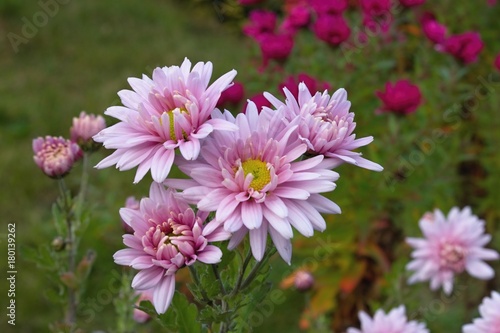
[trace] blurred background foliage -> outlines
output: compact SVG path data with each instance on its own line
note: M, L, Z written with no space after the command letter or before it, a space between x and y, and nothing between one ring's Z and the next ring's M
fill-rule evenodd
M0 171L3 176L0 204L5 234L7 223L16 223L18 252L17 299L17 332L45 332L49 323L61 318L61 310L51 297L54 292L40 268L23 258L23 250L50 244L55 236L49 208L57 196L57 185L41 174L32 160L31 142L34 137L49 135L68 136L72 118L82 110L100 115L108 106L120 104L116 92L129 87L125 78L150 74L155 66L179 65L186 56L193 62L210 61L214 63L214 78L232 69L239 71L236 80L245 84L246 98L265 90L279 96L278 84L289 75L305 73L331 85L332 89L346 87L356 116L358 137L374 136L375 142L361 149L365 157L385 167L380 174L345 164L337 169L341 176L336 190L328 195L342 207L342 215L328 217L328 230L309 239L296 235L291 267L276 259L270 274L277 289L282 287L283 302L276 302L270 311L256 310L249 316L258 332L341 332L347 327L356 325L357 312L362 309L371 312L380 307L387 309L406 303L408 317L425 321L432 332L459 331L460 327L477 315L477 304L491 290L500 290L500 264L492 263L498 275L492 281L479 281L462 276L456 283L456 292L450 297L429 290L426 283L407 287L405 267L411 249L403 242L406 236L421 237L417 222L425 212L438 208L447 213L452 206L471 206L474 213L486 220L488 230L495 237L488 247L500 250L499 170L500 162L496 145L499 141L500 77L493 67L493 59L500 51L500 6L488 7L485 1L472 2L438 1L398 13L387 38L372 37L361 47L349 50L331 47L316 39L311 31L300 31L295 37L295 46L285 64L272 63L262 71L259 46L240 32L250 9L239 6L235 0L222 1L124 0L62 2L47 23L36 28L33 36L15 52L7 35L10 31L20 35L26 23L42 10L37 1L1 0L0 5L0 65L2 78L0 82ZM87 331L116 331L114 301L97 301L108 290L115 298L114 287L123 269L113 263L112 254L122 247L122 230L118 211L130 194L139 198L148 194L149 183L132 184L134 171L122 172L110 169L92 171L90 193L92 205L91 220L81 247L95 249L97 256L83 302L96 311L94 316L82 314L81 326ZM436 52L420 31L419 18L425 10L431 10L453 34L475 29L486 44L477 62L464 66L448 54ZM374 113L380 105L374 91L383 90L386 82L406 78L420 87L424 103L413 113L407 116ZM313 290L301 294L289 287L290 275L298 269L309 269L316 279ZM362 28L360 15L354 9L347 12L346 17L354 33ZM283 1L266 1L260 6L283 13ZM159 328L153 322L132 329L138 332L152 332ZM102 150L91 158L93 165L110 153ZM2 319L0 328L4 333L11 329ZM7 294L2 282L0 294ZM231 111L240 112L243 104ZM2 252L7 250L2 237Z

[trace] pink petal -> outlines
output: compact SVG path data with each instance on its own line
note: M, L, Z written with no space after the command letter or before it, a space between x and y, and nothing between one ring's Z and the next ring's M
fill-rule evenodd
M284 203L282 199L277 196L270 193L266 198L264 202L265 206L271 211L279 217L284 218L289 215L288 214L288 210L286 205Z
M151 167L151 174L154 181L159 182L163 182L168 175L171 169L174 159L175 155L174 151L170 150L159 149L154 155Z
M155 287L164 275L164 269L157 267L149 269L142 270L137 273L133 279L132 284L132 288L139 290L144 290L149 289Z
M252 199L241 203L241 214L242 220L246 227L251 230L252 229L258 228L262 225L263 214L261 205L256 203Z
M113 256L114 260L116 264L130 266L131 262L136 258L140 256L144 255L144 251L140 250L133 249L127 248L128 249L123 249L116 252Z
M279 217L271 211L266 208L262 211L264 211L264 216L271 226L277 231L284 237L289 239L293 237L293 231L291 227L289 222L285 219Z
M249 230L251 250L254 257L257 261L261 261L263 257L266 248L267 236L267 223L263 223L260 228Z
M153 304L157 313L160 314L165 313L172 301L175 291L175 275L166 275L161 281L154 289L153 296Z
M488 280L486 279L491 279L495 274L494 270L488 265L485 263L479 260L472 260L466 263L466 269L469 274L479 279Z
M217 247L213 245L208 245L202 252L198 254L197 260L207 264L212 264L217 263L221 261L222 253L222 251Z
M287 198L301 200L305 200L309 198L310 194L308 191L298 188L289 187L283 186L278 186L272 193L276 195L283 198Z
M248 232L248 230L246 227L242 227L241 229L233 233L228 245L228 249L230 250L234 250L241 242L245 236Z
M292 247L290 239L288 239L284 237L272 227L269 227L269 232L274 243L278 251L278 252L285 262L289 264L291 263Z
M230 194L227 196L221 201L219 206L216 212L216 217L217 221L221 221L224 222L233 212L239 204L239 202L235 200L235 196L234 194Z

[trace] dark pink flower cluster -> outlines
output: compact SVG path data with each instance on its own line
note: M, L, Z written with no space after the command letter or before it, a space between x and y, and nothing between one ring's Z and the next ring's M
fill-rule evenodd
M431 13L425 13L421 20L422 29L424 34L431 42L435 44L436 50L447 53L453 56L458 60L465 64L476 62L478 57L484 46L484 44L479 33L474 31L469 31L462 33L448 36L447 27L437 21L436 17Z

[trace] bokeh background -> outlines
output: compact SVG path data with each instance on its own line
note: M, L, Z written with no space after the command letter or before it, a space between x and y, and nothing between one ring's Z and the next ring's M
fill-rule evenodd
M2 311L1 332L46 332L50 323L62 318L62 310L50 294L57 293L42 265L24 259L24 250L48 248L55 235L50 208L58 194L57 184L42 174L33 162L31 143L34 137L49 135L68 137L72 119L83 110L100 115L108 106L119 105L117 91L128 88L127 78L150 74L156 66L179 65L186 56L193 62L210 60L214 65L214 78L232 69L239 71L236 80L244 84L246 99L266 90L280 97L279 86L288 76L305 73L335 89L346 87L356 116L358 137L374 135L375 142L361 149L365 157L384 166L384 172L378 173L346 165L339 167L338 188L328 196L341 206L343 214L328 217L328 230L309 239L295 236L294 255L290 268L279 260L274 261L271 277L280 297L269 310L248 313L256 332L342 332L347 327L357 325L357 312L362 309L371 312L405 304L409 317L425 321L432 332L456 332L478 314L476 305L492 290L500 290L500 264L493 262L497 275L492 281L480 281L462 276L456 282L457 292L450 297L429 290L426 283L408 287L405 269L411 250L403 241L406 236L421 237L417 222L425 212L438 208L447 213L452 206L470 206L475 214L484 219L494 240L488 246L500 251L499 166L498 143L500 139L500 75L493 62L500 51L500 6L482 1L429 1L421 6L397 11L386 32L373 34L361 43L355 40L365 30L360 8L353 2L343 15L351 28L351 37L338 47L318 39L310 28L296 32L292 52L279 62L272 60L264 67L259 44L241 32L251 10L261 8L275 11L279 20L287 14L287 1L267 1L251 6L240 6L236 1L112 0L105 1L55 0L56 6L45 8L37 1L0 0L0 172L1 176L0 209L2 220L1 252L6 253L7 223L15 223L17 241L16 328L7 325ZM83 301L89 302L110 288L121 268L113 263L112 254L121 248L122 226L117 212L128 196L147 196L149 183L132 184L134 171L122 172L110 169L92 170L89 200L92 206L91 221L83 237L81 249L93 249L98 254ZM423 33L420 19L426 11L432 12L451 34L478 31L485 45L476 61L466 64L445 52L439 52ZM377 113L382 104L374 92L384 90L385 83L407 78L419 87L423 99L415 112L409 114ZM81 326L87 331L115 332L116 313L111 299L97 303L95 316L81 315ZM290 273L306 268L315 278L314 289L302 294L290 286ZM129 328L131 332L153 332L159 328L155 322ZM6 283L1 282L1 309L6 307ZM93 165L110 153L102 150L91 157ZM71 189L76 189L78 178L67 177ZM236 114L244 108L242 102L230 110ZM0 266L6 273L6 259L2 259ZM80 166L76 166L71 175L78 175Z

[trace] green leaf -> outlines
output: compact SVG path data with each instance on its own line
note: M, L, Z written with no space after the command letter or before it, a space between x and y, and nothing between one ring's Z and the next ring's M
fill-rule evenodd
M176 290L172 303L172 307L175 312L176 316L176 320L177 328L179 333L201 333L201 326L198 320L198 311L197 307L193 304L189 302L185 295L177 291Z

